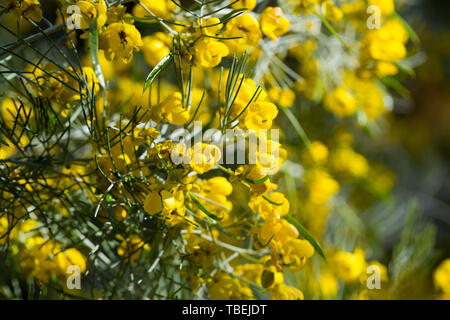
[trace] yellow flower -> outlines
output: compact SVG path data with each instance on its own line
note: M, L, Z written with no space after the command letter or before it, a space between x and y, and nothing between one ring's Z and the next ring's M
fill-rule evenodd
M217 176L207 180L207 184L204 188L204 192L215 193L226 196L230 195L232 192L233 188L230 182L224 177Z
M2 143L0 143L0 159L6 159L18 151L15 145L7 138L2 136L3 140L9 145L6 145ZM23 148L29 144L29 139L27 136L23 135L20 140L19 143L19 148Z
M183 105L181 93L177 92L173 92L166 97L161 103L155 106L151 107L150 111L150 115L153 120L159 122L165 119L171 124L178 125L184 124L189 120L190 116L190 110L185 109Z
M83 273L86 269L86 260L84 256L77 250L73 248L69 248L60 253L56 255L58 265L60 269L63 274L67 272L67 268L72 265L75 265L79 267L81 272Z
M203 239L199 236L195 234L189 233L184 236L184 237L187 242L186 249L186 256L190 259L199 267L203 268L211 266L213 264L215 257L219 252L218 246L214 243Z
M272 102L277 104L282 107L291 107L295 101L296 96L294 91L289 88L272 87L267 91L268 97L271 101Z
M138 51L143 45L140 34L134 25L129 24L122 22L118 23L114 23L107 26L102 36L103 43L101 47L105 49L105 54L106 58L110 61L115 58L122 59L125 63L129 63L132 58L133 51Z
M261 286L261 280L262 274L264 270L264 266L262 264L258 263L259 264L242 264L235 267L234 272L235 274L256 284L257 285Z
M330 259L330 263L337 277L346 283L350 283L358 280L362 273L366 271L367 264L365 259L363 250L357 247L353 253L344 251L339 251L334 254Z
M117 206L113 208L114 217L116 220L117 221L121 221L127 217L127 212L124 208L120 206Z
M173 189L169 191L163 190L161 192L161 197L163 206L162 215L169 216L175 214L179 215L184 216L184 209L185 211L184 202L184 193L180 190Z
M318 141L312 141L310 145L309 149L305 149L302 153L302 159L305 163L305 164L310 166L317 165L324 165L328 160L328 156L329 152L328 149L322 142Z
M259 24L255 18L248 14L243 14L231 20L227 23L225 31L222 37L239 38L235 39L222 40L228 47L231 52L235 52L239 54L243 53L244 51L257 45L260 41L262 37Z
M103 75L105 80L111 80L116 76L115 65L115 64L107 59L106 59L104 50L99 50L98 53L98 57L102 72ZM84 56L82 61L85 66L93 68L92 67L92 58L90 54L88 54Z
M261 195L261 194L275 190L277 187L277 185L269 181L271 180L269 179L262 183L252 184L251 185L251 191L257 195ZM258 173L262 179L265 176L258 167L257 169ZM252 166L254 168L258 166Z
M162 200L161 196L158 191L154 191L150 193L149 193L146 198L144 202L144 208L148 214L153 215L162 212L163 207Z
M264 269L261 275L261 281L260 281L263 288L267 289L269 291L277 286L278 286L284 282L284 280L283 273L278 271L276 267L272 265L270 265Z
M379 77L383 77L392 75L396 75L398 73L398 69L396 65L392 63L383 61L377 61L375 65L375 71L376 73Z
M30 237L26 239L26 250L22 251L20 263L21 268L29 272L30 276L35 277L40 280L47 281L52 274L57 274L62 271L59 267L57 261L53 256L60 251L60 244L54 241L47 241L41 237L37 236L35 237ZM64 274L67 270L63 270Z
M325 204L330 198L332 196L339 191L339 185L325 170L319 169L313 169L308 172L305 179L305 184L308 191L311 202L318 204Z
M249 105L247 110L247 114L244 121L247 128L256 130L263 129L270 129L272 125L272 121L277 117L278 111L277 107L271 102L254 102Z
M321 0L288 0L288 1L293 3L294 5L294 14L299 14L297 13L302 12L309 13L311 8L320 4Z
M8 218L7 216L2 216L0 219L0 245L5 243L8 239L12 240L13 239L17 236L17 230L9 223Z
M84 91L91 90L94 88L96 94L98 92L100 88L99 83L99 81L92 67L83 67L82 70L83 75L86 82L85 84L87 88L84 89Z
M363 110L368 118L369 119L375 119L384 113L386 110L383 99L383 93L380 88L376 85L374 81L368 80L363 80L358 78L354 73L349 72L344 74L344 83L348 88L352 88L357 103L357 107ZM397 73L397 69L394 65L394 70L390 71L383 71L378 69L377 72L385 72L393 74ZM383 64L387 64L384 62L378 62L377 67ZM393 64L387 63L389 65Z
M155 129L156 128L150 127L141 129L137 127L134 129L133 136L134 140L137 145L140 145L144 143L150 143L151 140L154 139L159 136L160 132Z
M121 151L120 147L115 149L111 151L112 159L107 152L98 157L98 162L100 167L104 173L108 176L113 177L113 171L117 171L121 173L124 173L128 171L128 168L131 163L131 161L129 157L126 153Z
M196 29L196 33L199 37L203 35L212 36L216 36L218 31L222 29L223 25L224 24L220 23L220 19L216 17L210 17L212 18L205 19L203 18L198 20L195 24L197 26L202 27Z
M139 236L135 235L131 235L128 240L119 235L118 237L121 242L119 247L116 252L125 259L129 260L131 264L132 263L140 258L144 250L150 251L150 246L143 241Z
M367 63L367 60L373 59L374 60L378 60L382 62L394 62L405 58L407 51L405 45L409 38L409 35L402 24L398 19L392 18L385 22L380 29L371 31L366 33L361 41L361 59L363 63ZM387 65L382 65L385 70Z
M226 214L231 211L232 207L232 202L226 198L231 194L233 189L231 183L224 177L218 177L214 177L205 181L198 182L197 184L202 190L198 193L204 198L210 200L210 201L199 199L206 208L212 213L219 217L223 217L225 222L228 217ZM202 216L206 215L200 210L198 210L198 215Z
M294 271L297 271L303 268L309 258L313 256L314 252L314 249L311 244L307 240L297 239L290 239L281 249L283 263L288 266L288 268Z
M239 82L240 88L236 96L233 104L231 107L231 116L234 117L240 114L244 109L255 94L257 89L257 86L254 80L249 78L244 78L241 85L241 80L244 75L240 75L237 81ZM254 97L254 102L264 101L268 95L264 90L260 90L258 94L256 100ZM225 103L225 94L227 74L223 76L222 87L222 94L221 98Z
M268 244L274 236L276 234L280 231L282 226L279 219L272 218L270 219L265 219L263 225L256 231L258 231L258 235L257 242L258 246L264 246Z
M97 27L100 28L106 23L107 19L107 7L105 1L103 0L96 1L92 0L83 0L77 2L76 5L80 11L73 11L70 17L72 22L76 25L76 27L84 30L89 28L93 20L97 18Z
M208 287L210 295L213 300L233 300L252 299L253 295L252 291L246 283L227 274L223 272L218 272L214 277L211 284Z
M107 23L109 24L117 22L120 22L124 16L128 15L130 14L126 14L126 7L123 5L114 5L109 8L107 15Z
M283 13L281 7L268 7L263 10L260 16L260 22L263 33L273 41L277 41L277 37L281 36L289 31L289 21L283 17Z
M51 275L62 276L67 275L67 268L72 265L77 265L83 273L86 269L86 258L77 250L73 248L62 250L61 244L53 240L46 240L39 236L32 236L25 239L25 250L21 251L20 267L29 273L29 275L45 282L49 280Z
M161 18L166 19L171 19L173 15L173 11L177 8L176 4L170 0L140 0L144 7L137 3L133 8L132 12L134 17L142 17L154 15ZM145 9L147 9L153 14L151 14Z
M324 15L327 20L334 22L340 21L343 17L343 13L341 9L340 9L330 0L326 0L323 5Z
M194 171L200 174L204 173L211 170L220 159L221 157L221 152L219 148L215 145L198 142L189 150L188 159L190 159L190 165Z
M434 282L435 287L439 290L447 294L450 294L450 259L447 259L442 262L434 272L433 276Z
M268 298L271 300L303 300L304 296L302 292L298 289L292 286L287 285L283 283L275 287L275 289L271 291L271 296Z
M403 59L406 55L406 48L402 42L395 41L389 40L391 41L386 41L381 39L377 39L376 41L371 42L369 50L370 54L373 59L378 60L397 61Z
M344 117L353 115L356 111L356 102L354 96L346 89L342 87L338 87L331 92L331 93L326 95L324 99L324 107L328 110L334 113L340 117Z
M324 298L329 298L334 297L337 295L338 291L338 282L336 278L332 273L327 271L322 273L319 282L320 295Z
M51 68L47 70L53 74L52 78L47 74L38 73L34 76L39 77L36 84L35 84L38 94L60 104L60 111L63 116L67 116L70 112L70 110L74 105L71 103L80 99L80 93L69 88L78 88L80 84L83 86L80 90L85 95L88 91L92 89L95 83L95 92L98 92L100 89L97 78L94 71L91 67L83 67L82 70L81 75L76 74L72 67L69 67L65 70L60 70L56 71ZM81 76L85 78L79 83L76 79Z
M281 192L274 192L262 196L254 196L250 199L249 206L253 212L259 214L264 221L262 227L257 230L259 239L260 245L264 245L271 240L272 237L279 233L285 225L281 223L281 217L285 215L289 212L290 206L288 201Z
M248 9L245 11L252 11L256 5L256 0L240 0L236 1L232 1L232 8L236 10L241 9Z
M7 12L11 12L18 17L25 17L32 20L39 23L42 19L42 11L40 5L39 0L5 0Z
M170 53L171 40L169 36L162 32L157 32L151 36L147 36L143 38L143 48L142 48L145 61L151 66L154 67L166 56Z
M78 1L76 5L80 9L80 13L78 16L78 14L74 12L71 17L72 21L76 24L78 23L77 27L81 29L88 29L90 26L92 20L96 18L97 14L95 6L93 2L89 1Z
M169 225L173 225L177 223L182 222L185 214L184 195L183 190L178 190L174 188L170 190L153 191L149 193L144 201L144 208L148 214L152 215L160 213L165 217L166 221Z
M367 176L369 170L369 166L368 162L364 157L364 156L355 152L350 148L346 147L342 147L335 151L331 157L330 163L332 168L337 173L344 176L349 176L357 178L361 178Z
M370 5L374 5L380 8L381 14L384 16L389 16L394 13L395 9L394 0L369 0L368 3L369 7Z
M327 162L328 156L328 149L322 142L318 141L312 141L310 147L312 152L314 156L315 161L319 164L323 164Z
M2 102L0 112L1 117L6 125L11 129L14 125L15 119L18 118L18 125L27 123L27 118L31 117L31 112L30 108L25 106L21 106L21 103L10 98L5 98Z
M278 192L273 192L264 196L276 204L271 203L262 196L257 196L250 200L249 206L254 212L259 213L264 220L269 220L273 219L278 220L289 212L290 207L289 202L282 193Z
M203 38L196 42L194 47L195 53L195 61L204 67L209 67L209 68L217 66L221 62L222 58L228 55L229 51L227 46L221 42L217 40L208 38Z
M295 239L298 238L299 234L298 230L294 226L284 219L281 219L280 222L281 227L277 233L275 235L275 240L279 243L281 247L285 246L291 239Z
M283 163L287 157L287 151L281 147L281 144L275 141L268 139L263 132L255 131L252 128L254 134L258 135L258 140L250 139L249 142L249 160L252 165L246 177L252 180L258 180L267 175L273 175L279 171Z

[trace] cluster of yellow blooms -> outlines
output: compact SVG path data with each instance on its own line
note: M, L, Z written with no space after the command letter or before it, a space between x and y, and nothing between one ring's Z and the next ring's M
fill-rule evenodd
M297 99L322 102L324 109L340 118L362 114L370 121L375 121L386 112L384 87L378 79L399 73L398 63L407 55L408 32L395 16L393 0L345 1L319 0L278 0L279 6L261 8L254 0L227 1L224 7L215 0L188 10L171 0L112 1L96 0L61 0L58 20L67 32L66 45L72 51L86 39L85 54L77 68L73 63L61 68L53 60L43 59L24 66L30 83L25 86L36 101L16 95L4 98L1 104L1 116L10 133L19 138L16 144L7 136L1 136L0 159L14 158L21 150L31 146L31 140L20 131L41 121L83 124L77 137L80 141L75 150L59 145L50 155L65 158L63 153L72 153L73 158L86 158L84 162L67 162L36 179L22 176L18 168L9 177L13 184L40 194L39 205L32 201L33 218L26 218L31 206L23 205L12 191L1 191L7 215L0 217L0 244L14 243L10 249L28 276L47 283L52 275L63 276L68 266L75 263L83 273L91 267L90 257L99 247L76 249L55 240L47 224L37 224L48 215L55 215L54 222L75 220L69 200L83 204L84 210L103 232L113 233L114 253L131 265L148 258L157 265L160 258L154 250L163 252L160 230L168 243L177 240L182 244L173 254L173 260L181 259L179 272L193 294L206 289L212 299L253 299L255 287L272 299L304 299L303 289L287 282L286 273L310 272L306 268L315 255L323 255L321 244L328 216L334 206L333 197L339 192L341 183L355 184L361 182L376 195L388 193L394 183L393 174L381 165L373 164L354 149L351 133L341 127L335 129L332 140L307 142L307 148L280 144L270 130L280 128L277 120L282 111L290 115ZM367 265L375 264L382 269L382 280L387 281L387 268L378 262L367 262L361 248L345 253L327 242L328 265L308 291L328 298L337 297L340 279L345 286L365 282ZM321 17L333 31L352 27L360 37L348 47L354 63L335 72L340 81L327 79L318 54L321 44L309 29L300 32L291 26L305 17ZM199 141L191 146L174 141L169 135L176 128L191 128L195 121L201 121L204 128L252 133L241 135L247 141L253 138L267 149L249 151L246 159L254 157L256 162L228 166L219 160L225 156L217 145ZM285 43L286 38L302 33L301 41L293 40L275 60L282 71L266 72L261 79L254 79L247 67L265 59L269 45ZM42 11L38 0L6 0L6 12L23 21L41 22ZM304 172L291 187L297 194L292 198L281 177L297 156ZM381 7L381 28L372 30L366 29L366 2ZM436 286L447 294L449 287L448 263L435 273ZM32 104L44 100L52 115L47 119ZM152 70L145 84L132 74L140 74L145 63ZM181 164L173 162L173 153L188 161ZM143 36L142 25L152 31ZM358 297L366 297L361 286ZM140 212L145 213L144 219L137 220ZM52 198L50 192L57 192L58 197ZM298 77L286 79L292 72ZM280 137L288 136L287 130Z
M0 240L0 244L10 241L13 243L12 251L19 256L20 261L19 266L27 276L38 279L48 284L50 277L56 276L63 280L69 266L74 265L79 267L80 272L85 272L86 268L86 259L78 250L71 248L63 250L60 243L53 240L47 240L40 236L38 231L39 225L35 220L29 219L21 221L11 228L11 223L5 216L0 219L0 231L2 235L8 235Z

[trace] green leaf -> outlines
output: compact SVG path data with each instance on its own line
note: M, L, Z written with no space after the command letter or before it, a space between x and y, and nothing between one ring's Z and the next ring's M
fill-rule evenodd
M259 184L263 183L269 179L270 177L271 176L267 175L266 176L262 178L257 180L253 180L251 179L245 178L246 181L253 184Z
M400 61L398 62L390 62L392 63L401 71L410 76L413 77L415 76L415 71L409 66L405 64L405 62Z
M89 44L91 53L93 68L96 75L102 88L105 88L105 82L100 63L98 57L98 36L97 21L95 18L90 25L89 34Z
M172 53L171 53L162 58L158 63L151 71L145 80L143 92L147 91L146 90L158 75L168 64L170 61L172 57Z
M314 12L315 14L322 22L330 32L333 36L335 36L346 48L350 48L349 47L337 32L325 18L324 16L317 12Z
M189 194L189 195L191 199L198 208L209 217L217 221L219 221L223 219L218 217L214 214L207 210L199 200L190 193Z
M267 244L264 244L262 243L260 238L258 233L257 235L256 233L256 240L258 244L261 248L265 248L272 240L274 238L273 234L272 237L265 243Z
M218 229L221 232L227 236L231 238L236 240L241 241L245 239L245 237L241 236L238 235L231 232L227 230L221 226L215 223L214 222L213 227L214 227Z
M311 234L293 217L290 215L284 215L283 218L287 220L290 223L294 225L302 236L308 241L309 241L322 258L326 260L324 253L320 245L319 244Z
M245 8L239 8L241 9L237 9L233 10L226 14L221 17L220 18L220 23L225 23L230 20L237 17L243 13L244 11L245 13ZM208 27L210 27L209 25Z
M420 45L420 39L416 32L414 30L399 14L395 12L394 14L393 14L395 18L399 20L408 33L411 39L415 45Z
M280 206L284 203L279 203L272 200L266 196L264 195L262 195L263 198L270 203L277 206Z
M113 226L115 225L115 218L112 204L113 200L113 197L109 194L107 194L105 200L106 203L109 216L109 218Z
M400 81L394 77L390 76L387 76L380 79L380 81L385 85L391 88L397 92L400 96L405 97L409 97L410 95L410 93L408 89L404 87Z
M279 109L283 112L291 124L294 128L296 132L308 150L313 160L316 161L316 160L311 148L311 143L306 133L295 116L289 108L285 108L281 107Z

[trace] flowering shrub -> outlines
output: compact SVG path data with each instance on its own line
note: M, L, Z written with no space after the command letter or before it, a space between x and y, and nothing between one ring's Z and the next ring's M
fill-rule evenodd
M417 49L413 31L395 11L394 0L290 0L268 1L60 0L51 4L36 0L4 0L1 8L2 30L16 39L1 46L0 58L2 85L7 89L1 99L0 164L0 244L5 260L0 265L8 277L30 285L33 291L48 297L129 298L293 299L390 297L387 290L369 291L368 266L376 266L383 287L391 283L387 265L375 260L376 252L357 212L375 208L390 198L396 175L380 161L366 156L354 139L365 132L376 136L392 109L391 96L403 88L397 78L412 71L405 58ZM436 287L448 294L450 271L445 262L435 273ZM77 266L81 282L79 289L68 286L69 266ZM379 25L373 28L366 6L377 6ZM20 295L3 286L0 294L9 297Z

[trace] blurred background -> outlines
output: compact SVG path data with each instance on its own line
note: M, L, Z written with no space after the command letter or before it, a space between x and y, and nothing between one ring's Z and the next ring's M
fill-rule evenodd
M402 189L408 189L409 196L413 196L417 199L418 207L424 217L431 219L437 227L436 247L444 257L450 256L450 174L449 170L450 148L450 2L443 0L416 0L414 1L404 1L404 6L400 8L400 13L412 26L420 38L424 61L415 69L415 76L406 79L404 84L411 94L405 98L396 96L391 121L392 135L379 142L386 144L389 149L390 164L398 174L398 193L402 194Z
M432 272L443 259L450 258L450 81L450 2L445 0L406 0L396 2L399 13L415 30L421 42L418 65L413 76L405 77L403 84L408 91L402 96L393 92L394 110L389 116L389 129L380 135L376 145L366 144L366 153L383 158L396 175L396 183L393 191L398 205L403 213L394 215L388 210L378 218L380 226L378 230L384 242L386 259L391 260L394 268L396 263L412 270L411 281L403 280L403 287L398 292L398 298L428 298L433 296ZM427 256L420 250L424 254L422 266L414 269L414 262L408 258L408 253L400 254L395 259L395 250L407 242L408 212L415 221L416 227L412 227L410 241L425 241L418 239L426 225L435 230L435 238L434 251ZM402 219L404 223L397 223L392 219Z

